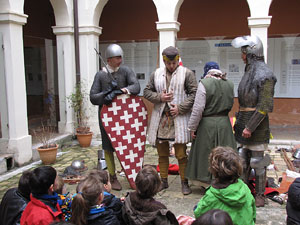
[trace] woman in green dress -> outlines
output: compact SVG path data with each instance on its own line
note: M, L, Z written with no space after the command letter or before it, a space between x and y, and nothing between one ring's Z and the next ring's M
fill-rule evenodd
M191 180L197 180L207 184L210 184L212 178L208 169L209 167L209 160L208 162L209 155L212 149L218 146L229 146L236 150L236 144L228 114L233 106L234 98L234 84L226 78L226 74L222 73L219 69L213 69L218 67L214 67L211 65L218 65L214 62L208 62L204 70L208 72L206 73L199 83L197 92L190 119L188 125L193 140L191 149L188 160L188 164L186 170L186 177ZM214 68L207 71L207 68Z

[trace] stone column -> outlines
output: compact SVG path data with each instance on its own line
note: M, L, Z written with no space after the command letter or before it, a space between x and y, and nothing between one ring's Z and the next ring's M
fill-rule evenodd
M156 25L158 32L159 30L159 49L160 63L160 67L164 65L163 60L161 56L163 50L167 47L176 45L177 33L179 31L180 23L176 21L171 21L173 22L156 22L157 27Z
M267 61L267 55L268 41L267 43L268 35L268 28L271 22L272 17L268 15L269 13L269 9L272 2L272 0L247 0L249 6L250 12L250 17L248 17L248 25L251 30L251 35L255 35L259 37L261 40L263 44L264 50L265 61Z
M102 32L102 27L94 26L80 26L79 29L80 63L80 70L82 86L83 91L87 94L84 103L84 111L86 112L87 122L91 129L95 133L99 133L98 116L98 107L94 107L90 102L89 97L90 88L93 82L95 74L97 73L99 65L99 59L96 53L95 48L99 53L99 36Z
M58 124L59 133L73 133L74 129L74 117L73 110L70 106L69 102L67 101L67 97L72 93L75 86L76 79L75 72L75 62L73 30L73 26L54 26L53 29L54 34L56 34L57 44L57 52L58 74L58 82L59 102L60 116L60 120Z
M159 21L155 23L158 31L159 31L159 48L160 66L164 66L163 60L161 56L162 51L167 47L170 46L176 46L177 33L179 30L180 24L177 20L180 7L184 0L152 0L156 7Z
M1 121L3 129L2 130L2 137L1 142L7 142L7 148L6 153L13 153L15 162L18 165L22 165L30 161L32 157L32 139L28 132L27 106L26 89L24 64L23 39L23 26L27 21L27 15L10 11L0 13L0 34L2 37L2 46L3 50L1 66L3 66L0 71L1 82L1 88L0 92L1 96L1 100L5 100L6 104L1 104Z
M268 39L268 28L270 25L272 16L267 16L265 17L248 17L248 25L251 30L251 35L255 35L259 37L263 43L265 60L267 63L267 57Z

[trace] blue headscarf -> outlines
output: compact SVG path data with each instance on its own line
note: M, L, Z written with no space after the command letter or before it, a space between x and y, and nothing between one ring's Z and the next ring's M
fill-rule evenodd
M218 69L219 71L219 66L216 62L212 61L208 62L207 62L204 67L204 73L202 77L203 78L207 75L208 71L212 69Z

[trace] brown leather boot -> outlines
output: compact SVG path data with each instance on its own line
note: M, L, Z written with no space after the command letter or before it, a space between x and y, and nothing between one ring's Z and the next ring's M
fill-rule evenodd
M265 196L263 195L256 195L255 199L255 203L256 207L264 207L265 203Z
M168 179L166 178L161 178L161 186L160 184L159 192L163 190L168 188L169 187L168 184Z
M186 180L181 181L182 187L182 192L184 195L188 195L192 193L192 191L189 186L188 184L188 180L184 179Z
M116 174L112 176L110 174L110 180L112 189L115 190L119 191L122 190L122 187L117 178Z

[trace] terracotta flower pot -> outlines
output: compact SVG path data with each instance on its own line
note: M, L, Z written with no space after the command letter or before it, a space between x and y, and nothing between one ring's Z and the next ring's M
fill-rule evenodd
M89 132L85 133L76 133L77 139L81 147L89 147L91 143L93 133L92 132Z
M43 148L42 146L37 149L38 153L39 151L40 158L43 164L47 165L52 164L56 161L57 150L59 146L58 144L55 144L55 146L47 148Z

